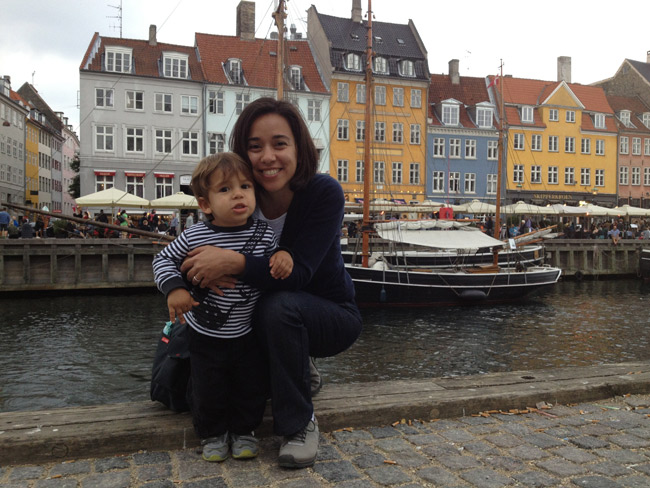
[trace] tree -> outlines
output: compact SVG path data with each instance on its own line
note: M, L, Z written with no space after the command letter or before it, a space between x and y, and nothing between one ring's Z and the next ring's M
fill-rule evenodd
M80 164L80 160L78 155L75 155L74 159L70 162L70 167L76 174L73 179L68 189L68 193L75 199L81 196L80 193L80 178L79 174Z

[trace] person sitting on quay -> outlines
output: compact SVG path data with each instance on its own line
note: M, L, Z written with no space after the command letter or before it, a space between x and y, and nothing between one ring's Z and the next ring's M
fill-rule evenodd
M612 241L616 246L620 240L620 232L616 224L613 224L612 228L607 233L608 237L611 237Z
M23 223L21 227L21 238L34 238L35 236L35 231L34 229L29 222L29 220L26 216L23 220Z
M0 208L0 238L4 238L8 237L8 229L11 219L10 215L5 208Z

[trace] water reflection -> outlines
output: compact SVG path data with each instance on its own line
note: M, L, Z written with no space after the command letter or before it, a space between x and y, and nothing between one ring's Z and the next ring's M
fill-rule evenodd
M328 383L455 376L491 372L644 360L650 359L650 337L646 327L650 287L631 279L627 281L575 282L562 283L521 304L484 307L422 309L382 309L364 310L364 333L352 348L337 357L319 360L318 365ZM0 348L6 366L0 378L0 411L29 410L143 400L148 398L150 367L159 332L166 319L165 300L154 292L134 295L11 299L0 299L2 340Z

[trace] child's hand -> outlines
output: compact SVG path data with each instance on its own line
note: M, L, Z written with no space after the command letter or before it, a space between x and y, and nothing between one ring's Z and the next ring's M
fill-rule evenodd
M278 251L271 256L269 263L271 269L270 272L272 277L276 279L284 279L291 275L293 268L293 260L291 256L288 252L284 251Z
M186 323L183 314L191 310L194 306L198 306L200 303L195 301L187 290L183 288L178 288L173 290L168 294L167 299L170 321L175 322L177 318L182 323Z

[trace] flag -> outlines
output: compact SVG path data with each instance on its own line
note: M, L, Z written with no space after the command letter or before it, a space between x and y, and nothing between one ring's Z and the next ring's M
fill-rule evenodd
M499 75L496 75L489 84L487 88L489 88L495 85L498 85L499 81Z

